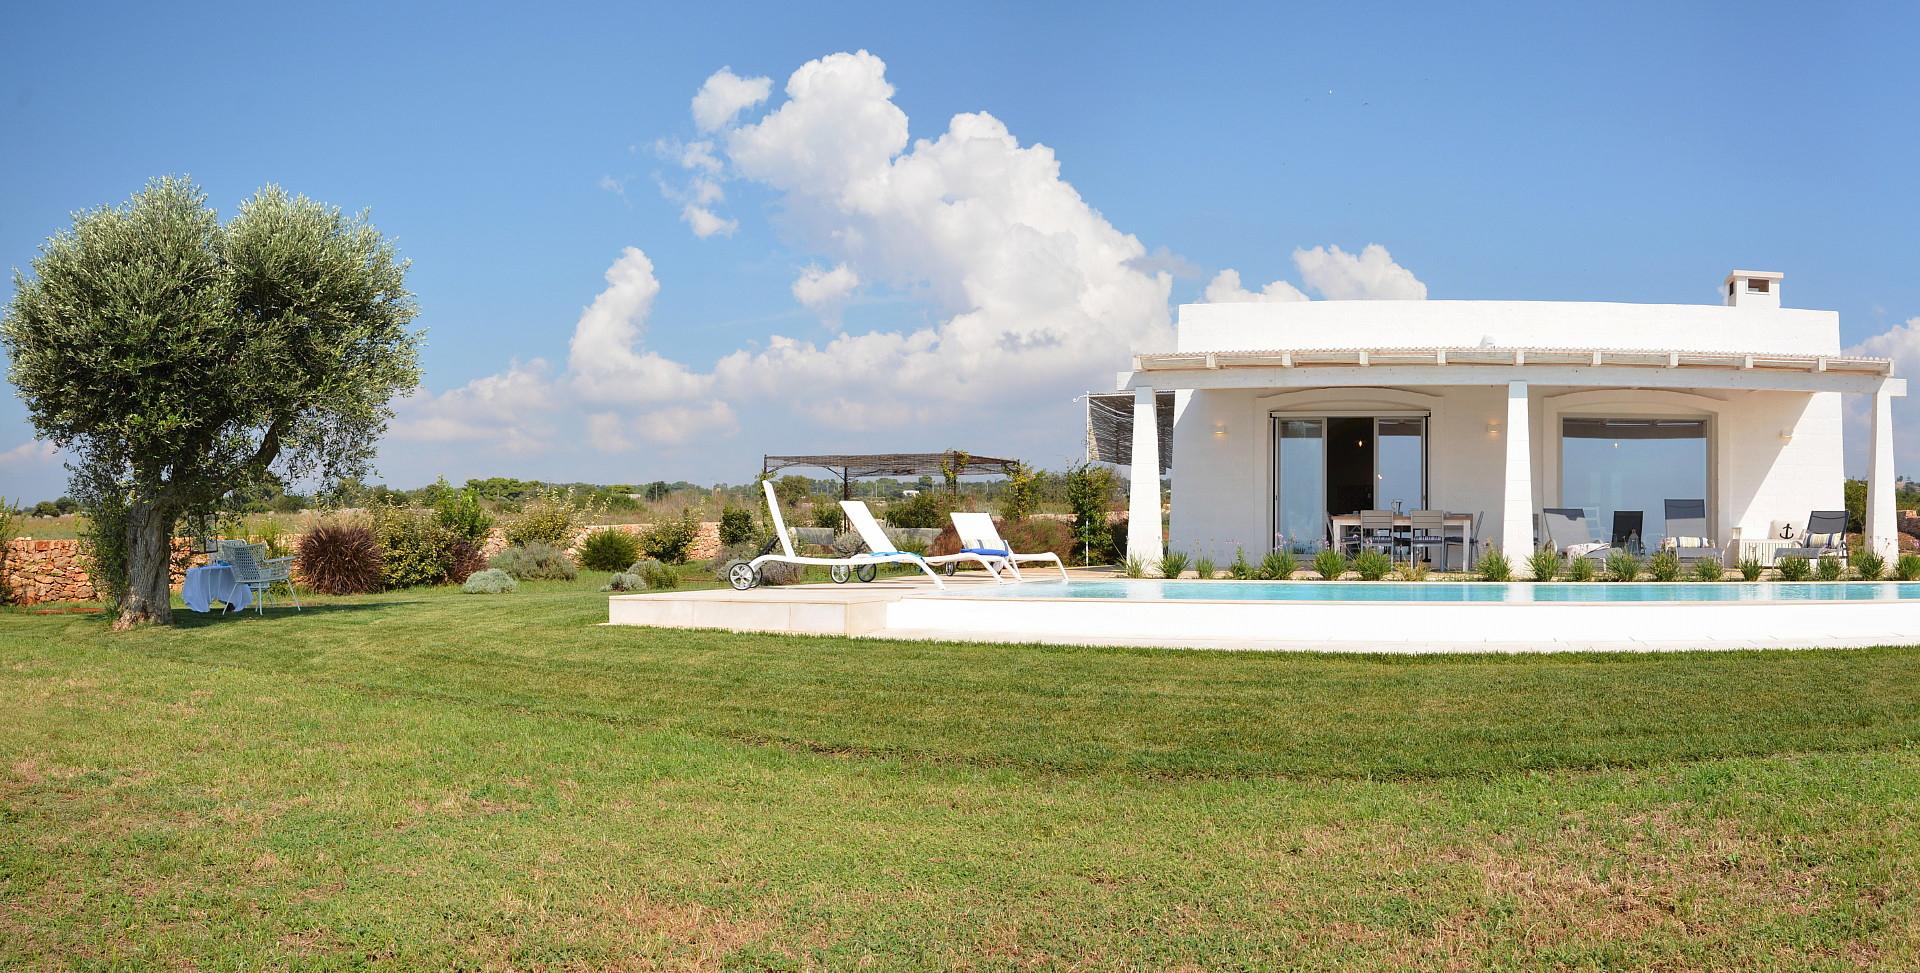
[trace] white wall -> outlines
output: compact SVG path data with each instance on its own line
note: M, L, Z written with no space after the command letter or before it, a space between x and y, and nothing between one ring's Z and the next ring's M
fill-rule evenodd
M1180 306L1176 352L1276 349L1417 347L1482 345L1580 348L1661 349L1806 354L1839 354L1838 314L1832 311L1705 305L1658 305L1582 302L1446 301L1312 301L1308 302L1201 304Z
M1480 540L1499 543L1504 457L1505 387L1453 386L1416 388L1323 388L1288 390L1203 390L1186 393L1174 427L1171 548L1225 563L1239 546L1256 558L1271 547L1271 412L1429 412L1428 505L1454 512L1483 514ZM1809 510L1842 507L1841 403L1839 394L1731 391L1701 393L1535 387L1529 395L1534 476L1533 509L1559 503L1559 425L1564 414L1700 416L1711 419L1712 509L1720 542L1729 542L1734 525L1748 538L1763 537L1771 519L1803 519Z

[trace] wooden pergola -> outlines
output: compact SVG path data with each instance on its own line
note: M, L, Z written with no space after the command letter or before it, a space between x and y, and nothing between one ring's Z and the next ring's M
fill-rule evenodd
M763 458L763 476L794 467L815 467L830 470L842 480L844 499L851 499L851 481L855 478L940 476L944 477L954 470L954 476L973 475L1007 475L1016 464L1017 460L990 457L950 450L937 453L838 454L780 456L768 455Z

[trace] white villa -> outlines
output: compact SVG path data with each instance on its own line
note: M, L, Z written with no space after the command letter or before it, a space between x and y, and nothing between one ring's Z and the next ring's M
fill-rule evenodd
M1595 510L1603 530L1623 511L1637 518L1649 550L1663 535L1663 500L1704 499L1714 543L1738 558L1742 541L1766 540L1786 524L1804 524L1810 511L1843 507L1842 395L1864 396L1871 405L1866 541L1875 551L1896 554L1890 399L1906 392L1887 359L1843 356L1836 312L1782 308L1780 273L1735 270L1724 280L1724 305L1474 301L1332 301L1185 305L1179 310L1175 348L1139 352L1106 404L1131 404L1131 455L1163 459L1132 464L1131 524L1157 522L1162 469L1172 469L1171 546L1223 562L1241 547L1254 559L1277 546L1310 552L1324 543L1336 517L1368 509L1443 510L1470 526L1477 550L1501 550L1523 571L1543 507ZM1158 531L1132 530L1128 552L1151 561L1162 555ZM1160 442L1171 409L1171 450Z

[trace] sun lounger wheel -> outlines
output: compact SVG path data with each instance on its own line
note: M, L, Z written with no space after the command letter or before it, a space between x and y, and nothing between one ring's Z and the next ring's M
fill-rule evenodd
M849 566L842 564L837 564L830 567L829 571L831 580L836 584L844 584L849 581L852 573Z
M855 574L859 580L864 583L871 582L877 577L877 566L872 564L863 564L855 568Z
M959 567L959 562L949 562L941 566L941 570L944 575L951 577L955 575Z
M730 561L726 568L726 576L729 583L735 590L744 591L751 589L760 583L761 579L757 570L747 561L739 559Z

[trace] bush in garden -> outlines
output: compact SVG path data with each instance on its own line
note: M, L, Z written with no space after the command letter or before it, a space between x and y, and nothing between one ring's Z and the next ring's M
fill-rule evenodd
M1549 546L1542 546L1534 551L1529 557L1529 563L1533 579L1542 582L1552 581L1560 571L1561 559L1557 551Z
M612 592L632 592L641 590L646 587L646 582L640 575L628 572L618 572L611 575L608 584L602 587L601 591Z
M471 594L495 594L508 593L517 590L517 582L510 574L498 569L489 568L474 572L468 577L462 588L463 592Z
M1252 580L1256 575L1255 569L1248 561L1243 548L1236 548L1235 557L1228 567L1227 571L1229 578L1236 580Z
M1606 569L1610 580L1618 582L1634 582L1639 576L1643 567L1641 560L1637 557L1624 551L1616 551L1606 558Z
M1217 575L1217 569L1214 561L1208 557L1200 557L1194 563L1194 568L1197 578L1201 580L1211 580Z
M1067 503L1073 515L1072 529L1077 547L1082 551L1082 563L1094 563L1109 556L1113 548L1112 532L1106 515L1115 493L1116 483L1115 471L1111 468L1090 463L1083 463L1068 469L1063 480ZM1118 545L1121 550L1125 549L1124 542Z
M1121 572L1124 577L1131 579L1145 578L1147 568L1145 560L1137 555L1128 554L1121 564Z
M318 524L302 536L297 547L296 568L304 585L321 594L342 595L379 592L384 588L384 569L381 547L371 527L360 523L331 521Z
M494 523L494 519L482 506L478 494L470 489L454 490L448 487L440 491L433 505L437 519L441 525L465 538L476 545L484 543ZM439 486L447 487L443 478Z
M846 518L842 509L835 503L823 501L815 504L812 511L811 526L840 530L846 526Z
M751 512L744 508L729 506L722 511L719 523L719 540L723 547L754 542L758 535L758 530Z
M1394 573L1398 580L1409 582L1423 582L1427 580L1431 572L1431 567L1427 562L1419 560L1413 560L1402 566Z
M1852 558L1852 565L1860 580L1869 581L1879 581L1886 572L1886 559L1875 551L1864 550Z
M901 528L938 528L946 523L950 506L942 495L929 491L922 491L917 495L889 504L884 514L888 525ZM833 511L837 516L840 512L836 506Z
M568 546L586 517L586 512L565 492L558 491L528 502L517 517L504 529L506 539L516 547L538 543L560 548Z
M1763 562L1757 557L1750 556L1739 560L1738 569L1744 581L1753 582L1760 580L1765 570Z
M640 545L639 539L627 531L609 528L590 531L580 546L580 566L593 571L620 571L639 557Z
M1648 573L1654 581L1663 582L1677 581L1681 575L1682 567L1677 553L1669 549L1661 549L1650 558L1647 565Z
M684 563L691 548L698 535L700 524L693 511L687 510L679 517L663 519L649 527L639 539L639 550L649 557L667 563Z
M1338 580L1348 569L1348 560L1342 552L1334 548L1329 547L1318 552L1313 561L1313 569L1324 580Z
M1692 573L1694 580L1705 583L1711 583L1721 581L1725 572L1724 566L1718 558L1710 557L1704 557L1695 561Z
M1364 581L1379 581L1386 577L1393 569L1392 558L1384 552L1372 548L1361 552L1352 559L1352 568Z
M1895 563L1894 570L1894 575L1897 580L1907 582L1920 580L1920 555L1912 554L1906 554L1900 556Z
M560 548L541 542L509 547L494 556L490 563L491 567L501 570L520 580L573 580L577 575L577 569L571 558Z
M1798 556L1788 555L1779 558L1776 563L1776 569L1782 581L1799 582L1807 580L1810 574L1810 566L1806 559Z
M1505 582L1510 580L1512 575L1512 564L1503 552L1494 549L1481 557L1478 564L1478 572L1481 580L1489 582Z
M1567 564L1565 578L1571 582L1590 582L1595 579L1597 572L1597 566L1593 559L1585 557L1571 558Z
M1169 550L1165 552L1158 564L1158 569L1161 576L1168 579L1177 579L1186 569L1189 563L1189 556L1183 553Z
M385 586L390 589L463 582L482 566L477 547L469 540L441 524L434 512L413 508L378 508L374 515L373 532L381 550Z
M1288 581L1299 568L1298 558L1288 549L1269 551L1264 557L1256 572L1258 579Z
M1846 568L1839 558L1830 555L1821 557L1816 561L1815 574L1818 581L1829 582L1842 580L1845 574Z
M648 589L671 589L679 587L681 577L671 568L657 560L649 558L636 562L628 568L628 573L638 577Z

